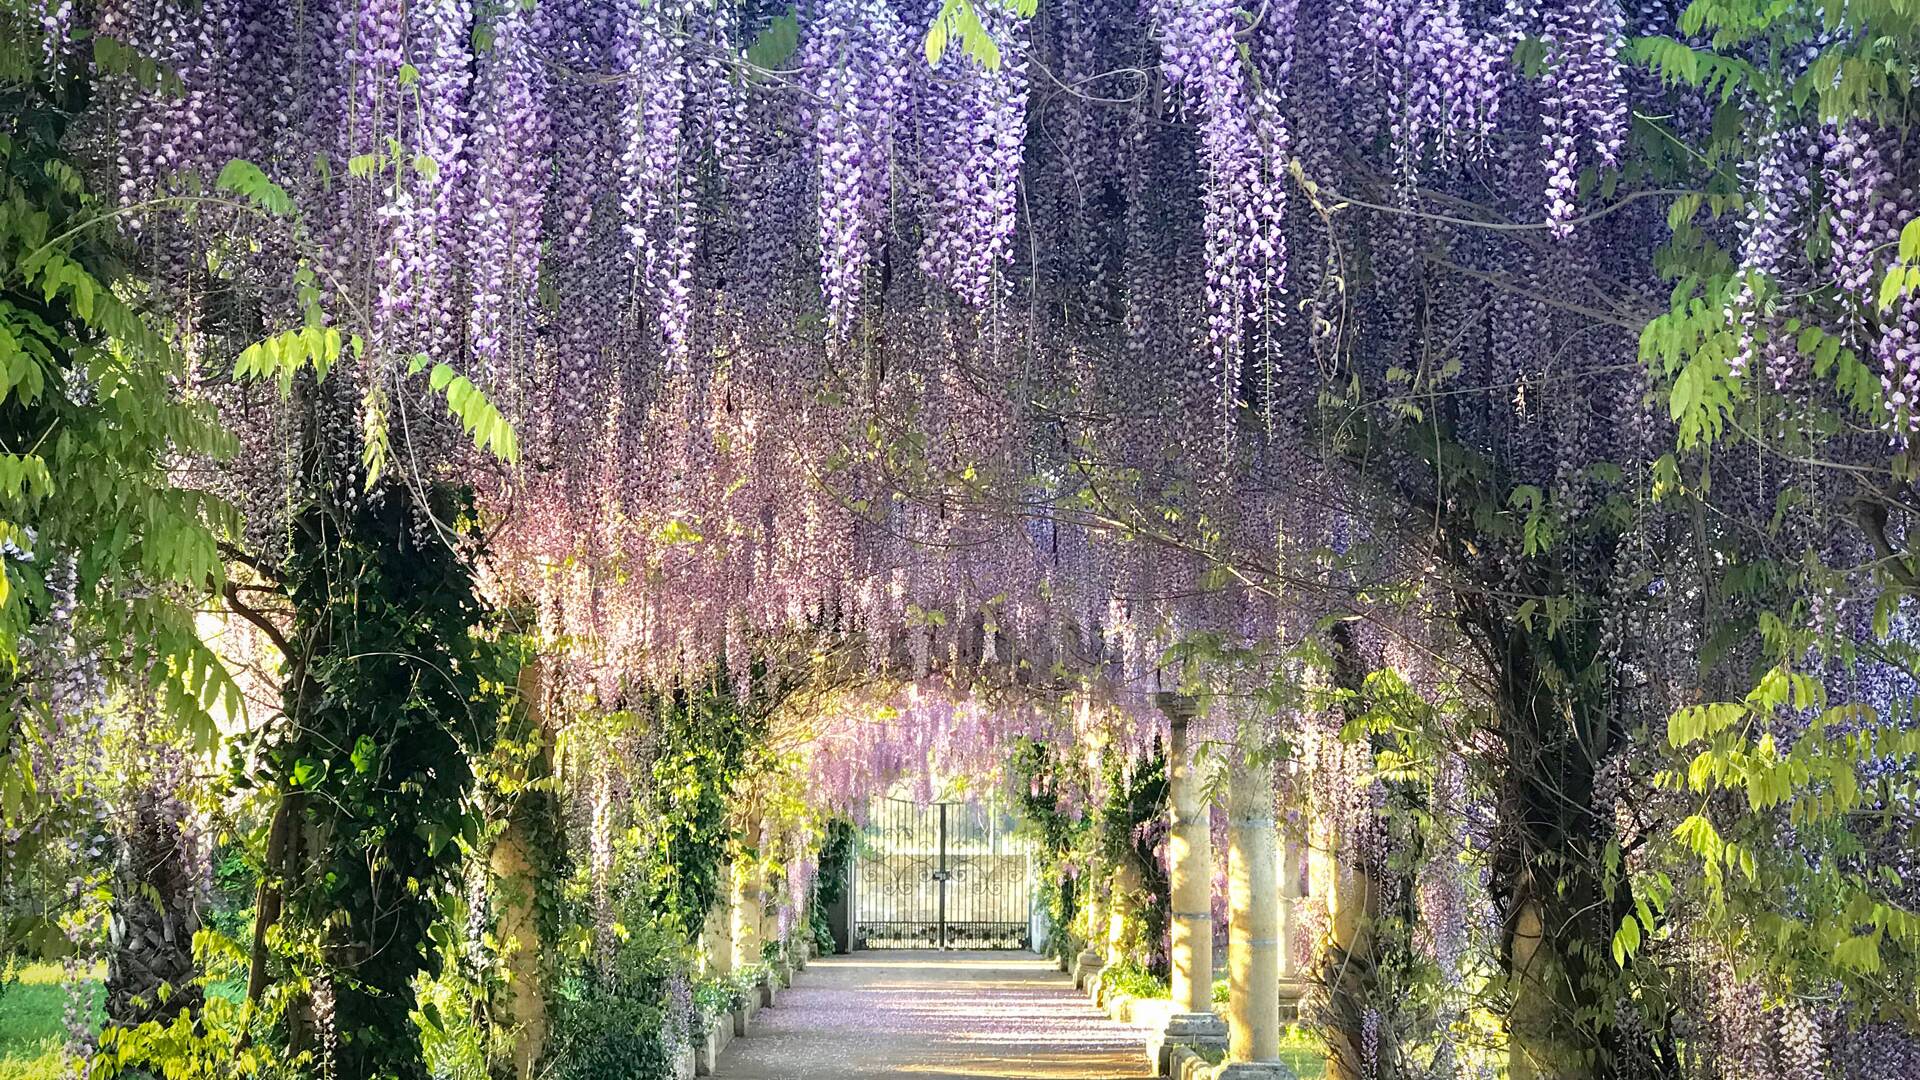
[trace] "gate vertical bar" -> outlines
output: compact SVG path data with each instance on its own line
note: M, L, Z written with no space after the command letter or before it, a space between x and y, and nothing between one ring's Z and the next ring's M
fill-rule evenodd
M947 804L941 802L938 806L938 859L936 877L938 884L938 946L942 951L948 948L947 908L948 900L947 829Z

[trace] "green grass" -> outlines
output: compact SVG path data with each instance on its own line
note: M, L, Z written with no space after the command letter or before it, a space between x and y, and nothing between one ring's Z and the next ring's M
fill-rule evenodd
M32 964L18 970L16 980L0 989L0 1080L57 1080L65 1074L65 1026L66 992L62 984L62 968L52 964ZM93 997L93 1023L98 1026L103 996L97 972L89 981Z
M1301 1080L1319 1080L1324 1076L1326 1063L1324 1046L1312 1035L1297 1026L1289 1026L1283 1033L1280 1051L1280 1058L1287 1063Z

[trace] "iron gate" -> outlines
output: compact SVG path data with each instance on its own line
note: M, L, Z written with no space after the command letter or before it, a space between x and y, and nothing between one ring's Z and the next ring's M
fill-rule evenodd
M875 798L870 805L869 821L863 831L854 877L855 948L977 948L1022 949L1030 947L1030 862L1027 844L1012 835L1012 821L993 804L951 803L922 804L893 798Z

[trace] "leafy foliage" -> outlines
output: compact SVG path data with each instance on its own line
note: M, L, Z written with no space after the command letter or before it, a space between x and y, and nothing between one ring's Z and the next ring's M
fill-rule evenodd
M1656 38L1635 43L1635 57L1674 83L1724 95L1753 94L1755 124L1715 124L1672 179L1701 190L1672 204L1673 237L1659 259L1674 287L1668 305L1641 337L1641 357L1660 378L1678 437L1655 497L1728 505L1712 486L1717 464L1738 453L1785 465L1789 480L1758 529L1705 527L1702 531L1724 569L1716 586L1745 614L1749 661L1720 692L1674 713L1664 730L1671 765L1656 779L1693 809L1661 841L1660 857L1633 874L1640 899L1618 918L1612 955L1623 964L1675 933L1683 911L1725 947L1738 974L1785 998L1826 997L1860 1003L1859 1023L1885 1012L1913 1023L1916 931L1914 896L1889 859L1916 839L1910 764L1916 748L1904 679L1874 690L1913 658L1902 616L1916 583L1900 538L1910 534L1913 463L1902 442L1867 434L1909 424L1913 411L1890 345L1913 287L1920 229L1907 220L1888 251L1850 247L1868 234L1856 215L1875 207L1912 213L1891 191L1874 191L1873 140L1906 133L1920 33L1910 6L1878 0L1848 5L1781 5L1748 0L1701 0L1689 6L1679 25L1690 41ZM1821 174L1794 160L1773 184L1804 182L1825 204L1793 242L1780 278L1743 270L1706 221L1767 193L1738 182L1719 164L1755 157L1769 132L1819 131L1839 165ZM1863 568L1845 543L1806 543L1805 522L1834 511L1880 558ZM1844 629L1818 613L1827 595L1863 589L1874 616ZM1773 349L1789 354L1804 381L1769 379L1740 365ZM1868 265L1883 267L1876 281L1847 284ZM1748 245L1777 239L1750 225ZM1795 284L1805 267L1816 268L1810 286Z
M58 95L42 84L8 75L0 87L0 324L0 826L10 838L0 859L19 880L33 880L33 863L59 834L44 784L56 779L59 765L46 760L49 736L74 708L96 708L111 689L153 701L163 718L184 724L201 750L216 737L215 715L239 712L238 686L195 626L195 611L226 579L217 543L236 529L234 512L219 498L176 482L181 462L220 460L234 445L207 404L190 400L180 390L190 366L149 321L140 284L124 270L109 221L67 148L69 123L86 101L81 90ZM27 943L40 953L65 943L45 917L24 914L0 927L0 952ZM21 43L0 44L10 72Z
M215 539L235 524L230 510L213 496L174 484L167 467L176 456L221 456L234 445L206 406L181 400L172 382L186 372L185 362L114 289L121 272L95 216L98 208L59 146L67 113L28 89L0 89L0 109L17 119L13 133L0 136L0 359L0 539L5 544L0 592L0 674L17 689L20 638L52 607L54 578L71 558L83 624L75 632L125 672L139 672L165 693L167 705L211 729L208 711L218 697L233 707L235 686L191 629L191 601L219 585L223 575Z
M440 898L482 830L473 798L473 758L487 748L515 673L511 651L483 633L488 615L475 590L469 554L420 533L405 488L346 510L316 505L299 519L286 574L294 621L285 708L288 723L266 745L257 779L279 791L289 833L281 859L268 869L286 898L277 949L291 977L328 982L340 1044L339 1070L348 1077L425 1075L418 1032L408 1020L416 1005L413 979L439 962L429 935L436 925ZM467 511L464 494L435 489L430 509L443 520L461 522ZM297 1034L315 1020L296 1013L288 1019Z
M1170 960L1163 946L1171 917L1171 882L1157 850L1164 841L1170 803L1166 756L1157 743L1151 752L1132 758L1110 752L1103 761L1108 795L1093 816L1094 845L1102 863L1114 869L1113 893L1127 915L1124 930L1126 948L1153 973L1164 976Z
M857 831L852 822L841 816L828 821L821 842L809 911L810 929L815 944L823 955L832 955L839 948L828 920L827 910L846 901Z
M1039 889L1052 928L1048 947L1058 958L1069 959L1079 952L1084 943L1074 938L1071 929L1082 905L1077 869L1085 854L1081 850L1090 834L1090 818L1069 814L1062 805L1059 785L1071 779L1060 775L1068 765L1054 749L1042 742L1025 737L1017 742L1008 763L1008 781L1023 829L1036 833Z
M1674 714L1667 733L1672 746L1692 758L1663 777L1669 786L1700 798L1699 809L1673 829L1674 838L1699 861L1704 894L1703 915L1715 934L1740 951L1752 950L1751 968L1791 988L1837 986L1848 999L1875 1003L1876 1011L1906 1024L1920 1023L1920 918L1890 857L1920 842L1920 826L1896 808L1915 804L1920 788L1909 763L1920 757L1920 730L1888 723L1862 704L1829 705L1826 685L1817 677L1776 666L1742 700L1691 706ZM1640 908L1622 927L1615 947L1630 956L1643 939L1667 930L1664 906ZM1672 893L1671 879L1662 868L1651 894L1664 898Z
M651 856L647 873L647 902L655 917L690 937L698 934L708 911L727 895L723 871L735 838L728 822L732 796L752 761L750 753L764 733L765 719L742 707L724 670L690 687L673 689L657 698L651 720L660 750L653 760L642 823Z

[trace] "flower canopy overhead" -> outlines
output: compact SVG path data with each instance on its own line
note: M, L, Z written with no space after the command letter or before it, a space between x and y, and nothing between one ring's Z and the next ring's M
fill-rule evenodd
M1830 449L1874 461L1909 413L1911 301L1874 302L1908 198L1899 139L1869 119L1841 119L1757 76L1717 83L1685 43L1701 26L1676 3L1278 0L1245 9L1217 0L780 4L621 0L522 4L133 0L44 10L54 49L101 94L124 214L186 339L254 374L325 368L294 411L268 385L206 380L249 451L214 480L245 503L256 544L272 551L291 490L379 499L384 486L452 477L479 486L499 583L576 642L596 686L670 676L750 651L749 637L801 626L863 633L874 670L1001 667L1032 683L1095 678L1124 694L1160 687L1161 649L1199 633L1238 643L1296 639L1326 618L1363 619L1438 670L1452 669L1459 584L1524 591L1522 561L1554 544L1579 591L1635 598L1607 609L1607 648L1650 672L1672 651L1656 636L1705 632L1671 602L1705 566L1671 545L1672 514L1633 493L1660 486L1672 444L1638 354L1671 371L1703 355L1736 380L1756 357L1779 393L1821 403L1838 390L1866 412ZM1674 156L1739 122L1751 125L1751 199L1733 194L1746 177ZM1728 514L1761 523L1778 502L1771 480L1711 461ZM1796 528L1837 566L1866 545L1822 505ZM1723 429L1723 405L1680 384L1672 403L1684 438ZM1789 309L1788 286L1822 290L1823 322ZM1675 255L1684 246L1723 274L1713 296ZM1838 40L1786 19L1776 39ZM1604 538L1573 527L1599 514ZM1708 324L1742 315L1741 335Z

